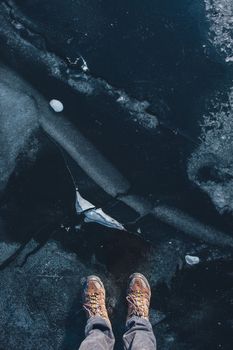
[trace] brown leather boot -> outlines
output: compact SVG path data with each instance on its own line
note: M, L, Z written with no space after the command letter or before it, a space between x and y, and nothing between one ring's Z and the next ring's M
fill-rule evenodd
M103 284L100 278L96 276L88 276L86 279L84 286L83 297L83 307L85 310L88 318L96 316L99 316L105 319L110 323L105 303L105 289Z
M144 275L143 275L139 273L135 273L129 277L129 285L126 299L128 303L128 311L127 320L133 316L136 316L144 318L148 320L149 318L149 308L151 295L151 291L149 283Z

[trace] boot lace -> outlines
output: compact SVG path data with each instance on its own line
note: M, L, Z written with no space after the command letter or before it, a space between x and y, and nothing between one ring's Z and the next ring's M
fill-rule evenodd
M129 317L133 316L146 317L148 316L149 298L149 296L147 292L142 292L141 290L137 290L135 291L130 293L126 298L129 304L130 304L129 313Z
M94 293L88 295L87 298L87 302L83 305L84 309L88 312L90 316L94 316L99 315L102 317L104 317L104 314L101 306L99 302L100 297L101 297L99 293L98 292L94 292Z

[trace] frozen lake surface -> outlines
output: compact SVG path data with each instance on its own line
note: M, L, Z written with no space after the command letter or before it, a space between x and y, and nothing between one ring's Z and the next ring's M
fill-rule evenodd
M0 124L0 301L0 341L2 350L29 349L77 349L84 336L85 317L81 309L81 280L88 274L98 274L106 284L108 307L117 339L116 349L121 349L120 339L124 328L125 310L124 293L128 276L136 270L146 274L152 286L151 319L160 350L203 350L232 349L233 241L232 229L233 193L233 8L231 0L173 1L82 1L6 0L0 3Z

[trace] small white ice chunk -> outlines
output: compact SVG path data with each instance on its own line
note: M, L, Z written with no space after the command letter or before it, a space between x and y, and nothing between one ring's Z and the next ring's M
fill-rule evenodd
M87 65L86 64L85 62L81 67L84 72L88 71L89 69Z
M89 71L89 69L86 61L81 55L81 57L83 64L81 66L82 70L85 72Z
M194 265L199 264L200 260L199 257L196 256L186 255L185 258L187 264L190 265Z
M124 96L120 96L119 98L118 96L117 102L122 103L126 101L126 100Z
M233 56L229 57L226 57L225 61L228 62L233 62Z
M121 230L125 230L125 229L122 224L121 224L110 216L103 212L104 211L100 208L96 208L98 209L92 209L86 212L84 221L87 222L95 222L107 227L113 228Z
M77 188L76 191L76 201L75 205L76 209L76 212L79 214L87 210L94 209L95 207L94 205L82 197L79 192Z
M64 107L61 101L54 99L52 99L49 104L50 104L51 108L56 112L61 112L63 111Z

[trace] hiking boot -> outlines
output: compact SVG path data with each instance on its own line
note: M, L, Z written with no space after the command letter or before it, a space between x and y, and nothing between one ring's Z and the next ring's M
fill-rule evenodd
M105 319L110 322L107 311L105 303L105 289L103 284L100 278L96 276L88 276L86 279L84 287L83 296L83 307L85 310L88 318L96 316L99 316Z
M133 316L136 316L141 317L148 320L149 318L149 308L151 295L151 291L149 283L144 275L143 275L139 273L135 273L130 276L129 281L129 285L126 299L128 303L128 311L127 320Z

